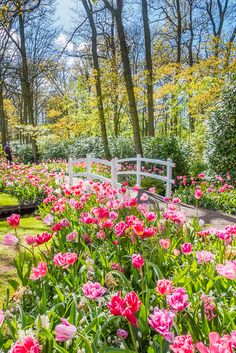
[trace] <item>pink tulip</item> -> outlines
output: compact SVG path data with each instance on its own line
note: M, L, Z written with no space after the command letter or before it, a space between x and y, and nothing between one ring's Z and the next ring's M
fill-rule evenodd
M56 266L60 266L64 268L68 268L69 266L74 264L76 261L78 257L79 256L75 253L67 252L69 253L59 253L54 256L53 261Z
M181 203L181 199L177 197L172 199L172 203L177 204Z
M164 249L168 249L169 248L171 243L170 239L160 239L159 242L160 246Z
M0 327L1 327L4 321L5 315L3 311L4 310L0 310Z
M170 331L174 323L175 313L171 311L169 311L165 309L160 309L157 307L154 308L154 312L151 316L150 314L150 319L148 319L148 321L151 327L163 336L166 340L171 341L173 340L174 336L172 332Z
M76 240L77 236L78 235L76 231L69 233L66 235L66 240L69 242L74 242Z
M15 229L19 226L20 222L20 215L16 214L13 214L7 218L7 221L9 225L10 226Z
M198 264L201 264L209 262L213 260L214 258L214 254L211 252L207 252L209 251L201 250L203 251L196 252L196 256Z
M56 341L63 342L61 341L66 341L72 339L76 334L77 330L75 326L69 323L66 319L62 318L61 319L61 324L59 324L55 327Z
M35 280L39 279L43 277L47 274L47 264L45 263L39 262L37 266L38 267L33 267L32 270L33 273L31 274L30 279L35 281Z
M176 247L173 252L175 256L179 256L180 254L180 249L179 251Z
M236 279L236 261L227 261L224 266L221 264L216 267L217 271L220 276L225 277L232 280Z
M202 190L200 189L196 189L194 195L196 200L197 199L198 200L202 198L203 194Z
M172 293L173 288L172 287L172 281L165 279L161 279L163 280L158 280L156 290L159 294L163 295L167 295L171 293Z
M43 220L43 222L44 224L49 226L52 225L53 221L53 216L50 214L48 214Z
M140 270L141 268L144 264L144 260L142 256L138 254L133 254L131 258L132 264L136 269Z
M127 339L128 337L128 332L126 330L122 329L118 329L117 332L117 337L118 337L122 339Z
M170 349L175 353L194 353L195 349L194 348L193 340L191 336L178 336L176 337L175 337L172 345L170 345Z
M167 302L171 309L178 312L182 311L189 306L188 297L184 288L180 287L179 288L175 288L172 293L172 294L167 295Z
M14 246L18 243L19 239L14 235L12 234L8 234L4 236L3 240L3 244L7 246Z
M24 339L22 342L18 341L12 346L8 353L40 353L42 350L37 340L36 340L30 336L29 336L25 338Z
M25 240L28 245L32 245L36 243L36 237L31 235L27 235L25 238Z
M216 332L211 332L209 335L210 347L208 348L201 342L196 344L196 346L199 352L202 353L233 353L232 344L232 340L230 335L225 335L222 337Z
M82 289L83 293L86 297L90 299L95 300L99 298L104 295L105 291L106 293L106 288L102 287L100 283L94 282L96 283L93 283L90 281L85 284L84 284Z
M144 202L148 200L149 196L145 193L143 193L140 198L140 200Z
M184 243L183 245L182 243L181 249L182 253L186 255L191 254L192 252L192 244L190 243Z

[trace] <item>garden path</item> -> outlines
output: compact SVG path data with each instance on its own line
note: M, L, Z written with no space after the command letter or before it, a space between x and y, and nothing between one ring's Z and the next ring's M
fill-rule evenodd
M235 225L236 223L236 216L231 215L223 213L219 211L209 210L210 209L199 208L198 211L198 217L205 222L205 224L204 228L210 228L212 227L221 229L228 225ZM193 205L181 204L180 209L184 211L186 214L188 219L190 219L196 216L196 211L194 206Z

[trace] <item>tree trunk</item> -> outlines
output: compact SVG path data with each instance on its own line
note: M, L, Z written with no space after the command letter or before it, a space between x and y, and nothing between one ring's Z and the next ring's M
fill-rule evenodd
M4 110L3 92L3 85L0 78L0 116L1 134L1 141L3 148L6 144L7 140L7 135L6 126Z
M98 113L100 122L101 132L104 148L106 158L109 159L111 158L108 142L106 127L104 111L101 84L101 78L100 69L97 50L97 32L93 16L93 11L92 6L90 2L90 0L82 0L82 2L88 17L90 26L92 33L91 39L92 43L92 50L93 64L95 72L96 89L97 103Z
M115 78L114 85L113 90L114 88L114 93L113 112L114 129L114 133L115 137L118 137L119 133L119 117L118 98L119 100L118 91L118 84L119 86L118 79L118 74L117 59L117 55L115 41L115 18L113 13L112 12L111 35L111 42L112 62L112 69L115 74Z
M180 4L180 0L176 0L177 18L177 63L180 63L181 61L181 53L182 35L182 20Z
M153 136L155 135L154 126L154 113L153 92L153 72L152 61L151 40L149 22L147 0L142 0L142 6L143 22L144 28L145 50L146 61L147 79L147 97L148 119L148 130L149 136Z
M32 96L29 79L28 68L26 48L25 42L25 38L24 21L23 14L19 14L18 16L19 22L19 28L21 48L22 70L21 85L22 89L23 101L23 116L24 124L29 124L35 127L34 115L33 110L33 101ZM34 136L31 136L31 140L33 157L35 163L39 162L38 161L38 150L36 140Z
M193 65L193 42L194 38L193 23L193 4L192 0L190 0L189 5L189 30L190 34L189 45L189 64L191 68Z
M134 92L132 76L128 50L122 18L122 12L123 4L122 0L117 0L117 9L111 6L108 0L103 0L109 11L113 13L116 19L117 29L120 45L121 55L123 67L123 74L125 82L128 99L129 104L129 108L132 122L134 142L135 146L136 153L142 155L142 146L141 142L139 122L137 109L135 97Z

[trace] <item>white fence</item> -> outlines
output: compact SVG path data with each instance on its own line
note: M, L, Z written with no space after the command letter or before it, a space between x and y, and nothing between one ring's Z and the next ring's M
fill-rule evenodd
M96 179L107 182L110 182L114 188L118 188L120 185L118 181L118 175L136 175L136 184L141 187L141 177L149 177L160 180L166 183L166 196L171 197L171 192L172 184L174 184L174 180L172 178L172 169L175 165L170 158L166 161L155 159L144 158L139 155L136 156L138 157L121 159L115 158L110 161L94 158L88 154L86 158L75 159L69 158L69 183L72 187L74 177L85 177L88 179ZM142 162L144 162L161 165L166 167L166 176L162 176L162 175L144 172L142 170ZM95 163L109 166L111 169L111 178L108 178L101 175L92 173L92 164ZM120 163L124 163L125 162L136 162L136 170L128 171L122 171ZM86 163L86 172L73 173L73 165L79 163Z

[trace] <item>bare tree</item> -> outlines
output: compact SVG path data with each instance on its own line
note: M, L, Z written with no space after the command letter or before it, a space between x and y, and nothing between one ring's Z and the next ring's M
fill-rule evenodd
M106 158L110 158L111 157L109 149L107 134L103 104L103 102L101 84L101 77L99 61L98 57L97 44L97 31L93 16L93 8L91 3L90 0L82 0L82 2L88 18L91 30L92 53L93 62L96 85L97 105L99 118L100 122L101 132L103 142Z
M153 92L153 72L152 59L151 38L149 22L148 11L148 5L147 0L142 0L142 6L143 24L144 28L145 50L146 63L147 77L147 97L148 119L148 130L149 136L154 136L155 133L154 128L154 113Z
M138 154L142 154L142 148L140 132L138 114L135 97L134 90L131 68L128 49L126 39L122 16L123 4L123 0L117 0L115 8L108 0L103 0L104 4L109 11L113 14L116 20L117 29L120 45L121 55L123 67L124 80L126 85L126 88L129 104L130 113L132 121L133 133L136 152Z

